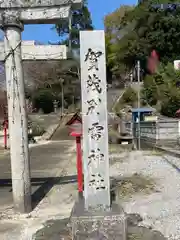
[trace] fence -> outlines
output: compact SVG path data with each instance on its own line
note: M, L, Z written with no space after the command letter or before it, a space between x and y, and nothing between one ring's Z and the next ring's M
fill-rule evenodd
M140 130L138 124L138 123L126 122L125 124L127 133L132 135L135 142L135 144L138 139L140 133L140 139L141 143L144 143L154 145L172 146L179 145L180 147L180 140L179 142L180 136L180 121L176 119L172 120L161 120L149 122L140 122L139 124L140 126Z

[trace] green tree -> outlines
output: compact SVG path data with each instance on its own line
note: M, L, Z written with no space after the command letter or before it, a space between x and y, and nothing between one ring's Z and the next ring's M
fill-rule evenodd
M180 77L180 71L175 71L172 63L169 63L166 65L161 64L158 69L157 73L153 75L147 75L144 80L143 97L144 100L151 105L157 105L158 103L158 107L162 114L168 116L173 117L175 116L175 112L180 108L180 90L178 87L178 85Z
M153 1L145 1L133 8L123 12L123 18L118 18L117 9L114 13L113 21L105 22L107 26L106 33L107 31L106 37L108 57L108 63L113 73L118 73L118 70L125 77L134 67L137 60L141 60L141 66L145 71L144 87L142 96L144 101L151 105L156 105L160 106L161 112L169 116L174 116L175 112L179 107L180 91L177 87L177 82L179 82L180 76L180 72L174 70L173 61L180 58L180 8L162 10L153 8L151 4L170 3L180 3L180 0L174 1L165 0L163 1L151 0ZM150 76L146 70L147 60L150 54L153 49L155 49L159 55L161 64L156 73Z
M53 97L52 92L50 89L46 89L42 88L44 89L37 89L35 93L33 94L32 98L34 107L38 110L42 109L45 114L47 114L53 111L53 105L54 95Z
M60 37L61 37L64 39L61 43L68 45L69 41L69 37L71 38L72 48L79 48L80 43L79 42L79 31L84 30L93 30L93 26L90 12L89 12L87 0L85 0L82 9L78 10L72 10L71 14L72 16L72 21L71 19L72 24L71 28L72 28L70 33L69 24L67 21L62 21L55 26L56 30Z
M132 10L134 7L127 5L121 5L121 7L120 7L113 12L105 16L104 21L106 36L109 41L112 44L116 43L121 37L122 33L123 35L124 28L123 30L124 22L123 24L124 16L125 18L127 12Z
M175 117L175 114L178 109L180 109L180 91L174 89L175 91L175 95L174 92L171 92L171 96L164 101L161 107L161 114L162 114L169 117Z
M143 102L147 103L151 105L156 105L157 103L158 98L157 93L157 86L156 84L153 76L147 75L144 80L144 88L142 90L142 98Z
M121 38L127 31L132 30L127 28L123 30L124 25L123 20L127 12L132 10L133 8L132 6L124 5L122 5L122 6L113 12L105 16L104 21L105 30L106 38L106 44L107 62L107 66L110 72L111 71L115 76L122 77L121 81L122 80L124 76L127 69L125 65L121 62L117 61L117 57L118 43Z
M111 55L114 59L113 60L116 65L123 64L130 69L134 66L136 59L141 60L141 65L146 69L146 64L147 58L152 50L155 49L158 53L160 57L161 62L166 63L171 62L175 59L179 59L180 55L180 51L179 47L180 41L180 7L173 11L169 10L156 10L152 8L152 3L158 3L158 1L146 1L131 10L126 12L125 16L120 24L127 30L128 26L131 31L127 31L116 43L115 47L111 49ZM164 3L168 3L170 1L163 1ZM179 0L176 3L180 2Z
M47 61L49 62L28 63L24 64L24 68L26 84L26 97L34 100L34 96L41 94L43 88L46 93L51 92L52 97L53 95L54 100L58 100L60 106L61 102L62 90L64 94L65 106L70 105L76 103L76 101L79 101L80 91L81 90L80 85L79 67L77 63L70 64L72 63L55 62ZM38 99L36 102L37 106Z

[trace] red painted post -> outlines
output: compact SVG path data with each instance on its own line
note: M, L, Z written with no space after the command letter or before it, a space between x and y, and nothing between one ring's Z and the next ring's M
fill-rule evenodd
M73 117L65 124L69 127L70 135L71 136L76 138L76 145L77 163L77 173L78 189L79 197L82 198L83 196L83 176L82 159L81 143L82 129L82 121L80 116L77 113L73 115Z
M82 163L82 159L81 144L81 138L80 136L76 136L76 141L77 157L77 173L78 187L79 197L82 197L83 195L83 178Z

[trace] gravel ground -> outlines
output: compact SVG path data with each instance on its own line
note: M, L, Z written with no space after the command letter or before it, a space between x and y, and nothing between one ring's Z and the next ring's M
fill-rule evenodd
M136 173L137 171L135 167L132 172L130 170L132 165L138 164L137 163L136 159L140 157L145 160L145 156L140 155L140 154L135 152L131 153L127 151L126 152L120 148L116 145L112 146L111 144L110 152L111 172L113 176L117 176L119 179L120 173L120 168L123 174L122 178L124 179L125 175L131 177L132 173ZM128 235L127 240L166 240L164 236L158 231L152 231L158 228L151 229L151 224L145 224L145 221L141 224L142 219L140 215L134 214L139 211L143 216L142 212L132 208L131 211L128 209L129 212L128 217ZM56 220L50 221L45 223L44 228L40 229L35 235L33 240L60 240L58 239L68 240L72 239L71 234L71 228L68 228L69 218L62 220ZM122 198L120 202L127 208L126 204L130 203L130 205L133 198L126 202L122 202ZM128 173L127 171L126 164L131 163L130 168ZM146 196L143 191L143 198L147 197ZM145 176L144 181L148 179ZM132 162L128 160L129 157ZM135 159L132 159L134 155ZM145 163L144 167L147 167ZM132 178L134 182L135 178ZM130 197L128 194L128 199ZM141 225L145 225L145 226L141 226ZM151 190L150 193L151 195ZM142 192L141 195L142 197Z
M110 173L112 177L123 178L130 177L135 174L143 175L155 180L155 190L148 193L140 192L134 193L126 198L119 199L119 203L123 206L125 211L129 214L139 214L143 219L143 221L139 223L139 227L129 227L129 236L128 240L164 240L164 237L157 234L158 236L153 235L152 230L160 231L169 240L180 240L180 189L179 185L180 179L180 173L168 163L168 161L173 162L173 164L177 163L180 159L161 154L152 154L152 152L145 152L125 150L116 146L113 149L111 145L110 154L110 160L111 164ZM60 239L69 240L69 234L65 225L65 232L61 230L61 222L63 229L64 223L59 220L65 218L68 219L76 198L77 190L77 184L73 182L68 184L56 185L48 195L30 215L29 219L18 219L22 221L22 226L25 224L26 231L24 233L25 238L20 238L27 240L32 238L27 238L44 224L45 228L38 231L35 240L56 240ZM76 172L76 160L69 152L68 163L66 160L62 162L60 169L62 169L63 175L73 176ZM134 238L134 234L139 236ZM53 220L50 222L46 222L51 219ZM70 150L74 150L74 147ZM14 218L13 222L16 222Z
M170 240L180 240L180 173L174 168L165 160L167 160L174 163L180 161L177 158L165 155L153 155L149 152L134 151L130 152L124 153L119 153L119 156L122 160L122 155L124 155L124 161L114 161L110 171L111 176L120 176L125 177L130 176L136 173L153 178L156 182L156 191L146 195L142 195L142 193L138 193L125 200L121 199L119 200L124 208L125 212L130 213L136 213L140 214L143 219L142 226L151 227L155 230L159 231L166 237Z

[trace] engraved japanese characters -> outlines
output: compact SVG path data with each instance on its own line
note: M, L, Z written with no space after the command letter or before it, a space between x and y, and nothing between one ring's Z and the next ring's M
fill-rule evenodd
M83 137L83 151L85 190L85 205L88 207L94 207L102 205L106 207L110 205L109 180L109 168L108 145L107 111L106 81L105 51L104 31L84 31L80 33L81 49L80 48L81 55L81 78L82 100Z
M88 72L87 87L87 91L91 97L91 92L95 92L95 94L97 97L97 99L91 98L93 99L87 100L88 110L87 114L93 116L94 113L99 115L101 113L96 111L96 107L100 104L101 104L101 92L102 94L101 80L98 76L99 66L99 61L98 63L99 58L103 55L103 51L95 51L91 48L89 48L85 56L85 60L84 61L88 64L87 67ZM92 123L92 125L88 128L88 132L91 139L97 141L102 137L104 127L97 122ZM91 179L89 183L89 187L93 187L96 191L99 190L104 189L104 187L102 188L101 189L100 184L104 182L104 180L100 173L96 174L91 173ZM95 160L88 163L89 164L91 168L92 163L97 169L99 163L96 158L93 159ZM102 154L100 148L98 148L101 156ZM96 150L92 150L93 153Z

